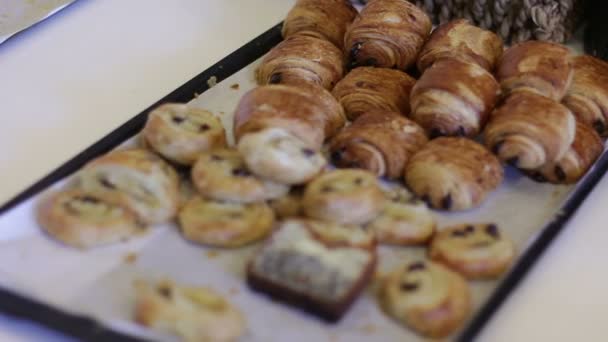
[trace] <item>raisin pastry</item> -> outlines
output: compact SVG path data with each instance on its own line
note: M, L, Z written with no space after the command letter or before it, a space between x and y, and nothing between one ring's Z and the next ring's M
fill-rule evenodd
M284 184L303 184L316 176L326 166L327 162L321 152L310 148L306 143L281 128L269 128L253 133L246 134L240 141L238 145L238 150L244 158L247 166L253 173L265 179Z
M344 36L347 28L357 15L357 11L350 2L342 0L298 0L285 19L283 26L282 33L285 38L295 35L305 35L327 40L340 49L342 49L344 41Z
M421 51L418 60L417 65L420 72L423 72L437 61L446 58L456 58L468 61L476 64L490 72L492 72L503 51L503 43L501 38L493 32L471 25L466 19L457 19L441 25L435 29Z
M135 283L136 296L135 313L135 320L141 325L177 335L187 342L211 341L216 342L236 342L244 333L246 324L243 314L224 298L215 291L206 287L190 287L177 285L167 279L156 284L150 284L141 280Z
M603 137L608 136L608 63L602 60L586 55L574 57L572 61L574 72L573 80L563 100L563 104L567 106L579 120L595 128L598 133Z
M185 104L169 103L162 105L150 112L147 122L142 132L146 145L169 160L184 165L190 165L194 163L200 153L218 147L226 146L226 139L225 130L219 118L207 111L189 107Z
M555 162L562 158L574 140L576 127L576 122L575 118L568 108L546 97L530 92L519 92L508 97L503 104L494 111L491 119L484 131L484 139L486 144L501 160L523 169L536 169L547 163Z
M202 154L192 168L192 180L198 191L204 196L208 198L220 201L227 201L247 203L256 202L280 197L284 195L289 191L289 187L286 185L259 178L254 175L247 169L243 156L237 151L233 149L217 149Z
M597 159L604 149L604 145L600 137L594 129L586 124L577 121L575 138L573 143L565 155L556 162L547 163L537 170L531 172L531 177L536 180L543 182L545 181L560 184L571 184L575 183L584 176L587 171Z
M52 237L70 246L85 249L127 240L132 237L140 235L146 230L146 226L141 223L135 214L126 207L107 200L102 196L86 192L80 189L73 189L67 191L54 193L43 201L37 210L37 220L42 229Z
M178 218L181 233L186 239L200 244L218 247L233 248L240 247L257 241L267 236L271 232L274 222L274 214L270 208L265 202L251 203L244 203L222 202L205 199L197 195L187 203L185 207L181 209Z
M473 137L479 134L485 124L490 113L494 107L498 98L500 87L490 72L476 64L457 59L443 59L436 62L426 70L412 90L410 101L412 110L411 118L424 128L432 138L439 136L462 136Z
M302 199L304 190L304 186L293 186L287 195L269 201L269 205L273 210L278 219L283 219L303 216L304 214L302 203Z
M348 228L330 223L290 219L283 222L249 263L247 271L247 282L252 289L265 293L272 297L302 308L326 320L334 322L340 319L369 282L373 274L377 259L373 235L359 228Z
M415 63L419 53L432 28L431 20L426 13L407 1L399 0L372 0L366 5L352 24L345 35L345 52L348 56L348 68L355 68L361 66L370 66L406 70Z
M344 75L344 64L342 51L327 40L301 35L296 35L287 38L272 49L263 59L256 72L257 83L261 85L270 84L301 85L306 84L318 85L330 91Z
M374 175L366 171L351 169L343 169L328 172L321 175L306 186L302 202L305 213L312 218L344 224L364 224L375 218L384 206L384 197L378 181Z
M490 192L498 187L502 181L504 176L502 166L496 157L482 145L468 139L455 137L441 137L430 142L412 157L406 168L405 175L405 180L410 189L418 196L434 208L454 211L470 209L479 206Z
M414 122L394 112L372 111L357 118L352 124L341 131L330 143L331 159L336 166L341 167L363 168L379 176L393 179L401 177L405 166L410 157L427 143L428 139L423 129Z
M77 176L80 187L86 191L103 195L107 198L112 197L129 206L143 222L152 224L166 222L175 216L179 205L179 177L173 168L154 153L141 149L129 149L111 152L96 159L86 165Z
M339 100L345 111L347 116L350 120L354 120L366 112L374 110L381 110L398 112L405 116L409 114L410 110L410 106L409 99L411 90L416 80L404 72L398 70L368 67L361 67L353 70L344 77L336 86L331 93Z
M497 71L497 76L502 88L503 94L507 96L512 93L522 91L529 91L560 101L565 94L571 82L573 76L570 51L566 46L548 42L534 41L527 41L513 46L505 51L499 63Z
M457 273L450 270L440 264L428 261L415 261L393 270L383 282L379 298L381 306L391 317L414 330L421 335L433 338L444 338L448 336L461 326L470 314L472 305L470 291L465 279Z

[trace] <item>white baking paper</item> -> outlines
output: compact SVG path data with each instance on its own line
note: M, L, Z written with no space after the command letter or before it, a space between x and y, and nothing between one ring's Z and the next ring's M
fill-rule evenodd
M61 10L76 0L0 0L0 44L15 34L45 19Z

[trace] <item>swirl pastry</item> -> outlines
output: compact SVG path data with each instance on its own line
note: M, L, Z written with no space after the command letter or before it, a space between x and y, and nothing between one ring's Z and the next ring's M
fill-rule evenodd
M416 80L400 70L366 67L361 67L353 70L346 75L336 86L332 91L333 95L337 98L344 109L348 118L352 120L369 111L374 110L384 110L388 111L399 112L403 115L408 115L410 111L410 106L409 99L411 90Z
M432 28L431 20L426 13L407 1L399 0L373 0L368 3L360 13L348 30L345 36L345 50L348 55L348 64L350 68L362 66L371 66L406 70L415 63L419 53Z
M435 29L421 51L418 60L417 65L420 72L423 72L435 62L444 58L459 58L477 64L488 71L492 72L503 51L503 43L501 38L493 32L471 25L466 19L457 19L441 25Z
M287 38L293 35L305 35L327 40L332 43L338 48L342 49L344 41L344 36L347 28L357 15L357 11L349 1L341 0L298 0L287 16L284 22L282 31L283 37Z
M574 74L572 83L563 100L563 104L567 106L573 113L579 121L586 123L594 127L599 134L604 137L608 136L608 63L602 60L586 55L574 57L572 62L574 70Z
M410 157L424 145L428 140L423 129L412 121L393 112L374 111L361 116L350 125L341 131L330 143L331 158L333 163L339 167L346 167L363 168L379 176L384 176L392 179L401 177L405 166Z
M159 157L153 153L142 149L130 149L114 151L98 158L87 164L79 173L77 177L81 188L92 193L98 193L108 198L112 198L130 207L143 222L152 224L164 222L174 217L177 211L180 199L179 190L179 179L175 170Z
M492 74L476 64L456 59L444 59L435 63L425 71L412 90L410 98L412 112L410 117L424 128L432 138L445 135L474 137L480 132L484 125L497 100L500 88Z
M256 72L257 81L260 85L271 84L286 84L290 85L313 84L331 90L338 81L343 77L344 71L343 53L329 41L309 36L295 35L288 38L273 48L263 59Z
M508 97L502 105L495 110L484 132L484 139L486 144L501 160L523 169L536 169L547 163L554 162L562 158L569 148L575 138L576 120L568 108L546 97L530 92L519 92Z
M497 188L503 180L503 169L498 159L483 146L469 139L456 137L441 137L430 142L411 158L405 170L405 180L410 189L418 196L435 208L455 211L468 209L478 206L485 198L489 192Z
M504 96L523 90L534 92L560 102L570 85L573 76L570 51L567 47L555 43L536 41L527 41L513 46L505 51L499 63L497 71L497 78L501 85Z

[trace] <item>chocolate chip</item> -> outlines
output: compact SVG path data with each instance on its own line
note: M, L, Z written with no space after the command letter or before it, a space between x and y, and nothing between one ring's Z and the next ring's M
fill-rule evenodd
M468 234L470 234L474 232L475 231L475 227L471 225L469 225L465 227L464 232Z
M344 150L336 150L331 153L330 157L332 161L333 162L337 164L341 162L342 160Z
M359 186L363 184L363 179L359 177L357 177L354 181L355 184Z
M606 129L606 124L601 120L597 120L593 122L593 127L600 135L604 134L604 133Z
M206 131L210 129L210 126L207 124L203 124L199 126L199 131L202 132Z
M412 272L413 271L418 271L426 269L426 266L421 262L417 262L410 264L408 268L408 271Z
M221 157L217 155L211 155L211 157L210 157L212 161L222 161L225 160Z
M236 177L246 177L251 175L251 174L248 170L240 168L238 168L232 170L232 175Z
M515 167L518 167L519 159L518 155L507 160L506 162L511 165Z
M504 140L495 144L492 148L492 152L497 155L500 153L500 150L504 143L505 143Z
M416 283L405 282L400 285L401 290L409 292L414 291L418 289L420 285L417 283Z
M547 181L546 177L539 172L534 172L530 174L530 177L534 180L542 183L547 182Z
M436 129L438 128L433 128L430 132L430 134L429 135L431 139L434 139L440 137L444 135L441 131L442 130Z
M457 131L457 135L463 137L467 135L464 127L463 126L459 126Z
M173 118L172 116L172 121L177 124L179 124L183 122L184 120L185 122L185 118L180 117L176 116L174 116Z
M442 200L441 203L442 208L446 210L448 210L452 208L453 202L451 194L447 194Z
M100 180L101 185L109 189L113 189L112 190L116 189L116 186L107 179L105 178L100 178L99 182Z
M496 224L490 224L486 226L485 230L487 234L497 239L500 238L500 233Z
M379 64L378 63L377 59L373 58L369 58L365 60L364 65L366 66L370 66L375 67Z
M76 199L84 203L96 204L100 203L100 200L94 197L87 195L79 197Z
M160 287L157 289L159 294L164 297L168 299L171 299L172 295L171 289L168 287Z
M282 80L282 74L280 73L275 73L271 75L269 79L269 84L277 84L281 82Z
M556 164L554 172L558 180L558 181L562 182L566 180L567 176L562 167Z
M309 148L302 148L301 151L303 155L309 158L313 156L315 153L315 151Z
M359 81L355 83L355 86L358 87L363 87L365 86L365 82L361 81Z

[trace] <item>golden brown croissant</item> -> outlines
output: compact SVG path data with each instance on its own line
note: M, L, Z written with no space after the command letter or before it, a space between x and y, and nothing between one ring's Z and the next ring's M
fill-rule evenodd
M432 138L443 135L452 136L465 136L472 137L477 135L486 123L488 115L494 107L497 100L500 88L493 76L483 68L476 64L457 59L442 59L427 69L413 88L410 97L411 111L411 118L428 131Z
M509 96L502 105L495 110L484 132L485 143L500 159L522 169L536 169L547 163L554 162L563 157L574 140L576 125L576 120L568 108L549 98L531 92L523 91Z
M569 108L580 121L593 126L601 136L608 136L608 63L588 55L574 57L572 62L574 70L574 74L572 83L563 100L563 104Z
M306 35L327 40L342 50L344 40L344 36L347 28L357 15L357 11L349 1L341 0L298 0L287 16L284 22L282 32L284 37L286 38L296 34L301 35Z
M244 134L272 127L283 128L304 142L312 149L319 150L325 139L334 135L345 123L345 116L342 108L335 98L326 90L318 86L303 86L297 87L282 85L269 85L257 87L245 94L241 99L235 113L234 120L234 131L237 142Z
M371 66L391 68L406 70L415 63L418 54L433 27L431 21L427 14L408 1L398 0L371 0L363 9L347 31L345 38L345 51L349 56L349 67L354 68L360 66Z
M361 67L353 70L344 77L336 86L331 93L338 99L344 108L348 118L352 120L365 113L371 110L382 110L399 112L403 115L408 115L410 111L409 95L416 80L403 72L398 70L381 68L365 67Z
M467 138L455 137L441 137L430 142L411 158L406 167L405 174L405 181L412 191L431 206L435 208L455 211L464 210L478 206L485 198L489 192L497 188L503 179L503 169L497 158L483 146Z
M549 42L533 41L527 41L513 46L505 51L499 63L497 76L505 96L517 91L524 90L535 92L560 102L571 82L573 72L570 60L570 50L565 46Z
M383 176L394 179L402 176L404 168L409 158L425 144L428 140L423 129L414 122L394 112L380 111L372 111L360 116L349 126L341 131L330 143L331 157L334 164L339 167L354 167L367 169L379 176Z
M309 84L315 84L331 90L338 81L344 76L343 54L336 46L325 40L313 37L296 35L286 39L271 50L263 59L256 72L258 84L286 84L290 85Z

